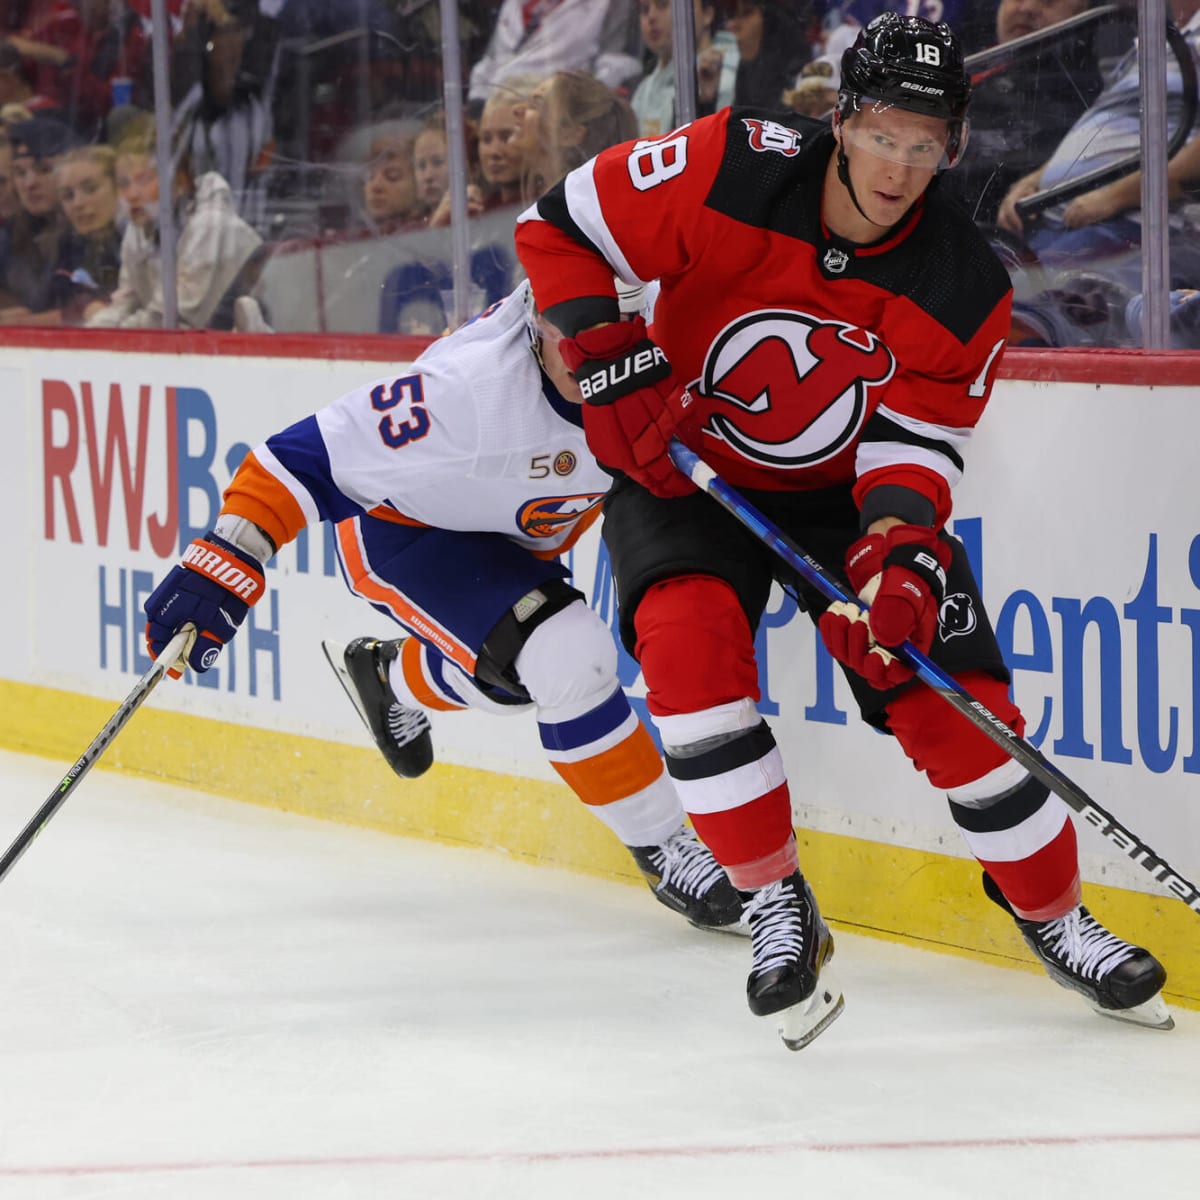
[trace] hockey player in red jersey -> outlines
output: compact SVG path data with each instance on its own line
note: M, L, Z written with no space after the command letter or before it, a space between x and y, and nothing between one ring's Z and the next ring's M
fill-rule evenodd
M360 638L343 647L326 642L326 654L385 758L398 775L415 778L432 766L433 750L427 709L535 713L547 759L584 804L626 845L657 898L698 927L740 931L743 903L685 820L679 797L646 728L632 710L617 679L617 651L609 628L587 605L558 558L591 523L610 481L586 449L578 391L557 350L559 333L533 312L526 283L480 316L430 346L404 374L367 383L263 442L242 463L228 487L214 529L194 542L146 601L148 643L154 656L189 622L199 631L188 661L196 671L208 670L263 591L262 564L310 523L336 521L339 558L351 590L416 636L395 640Z
M1075 834L1065 803L913 677L886 649L911 639L1012 727L1023 723L1007 692L1009 679L962 546L943 531L967 446L987 400L1008 329L1011 291L1004 269L965 213L939 195L935 177L966 149L969 87L957 38L947 25L886 13L872 21L843 57L841 93L831 126L793 115L737 109L699 120L657 139L612 148L575 171L520 218L516 244L542 311L568 335L562 350L582 386L588 444L618 479L606 502L604 527L622 608L622 637L640 662L668 764L695 827L746 899L754 956L747 986L751 1012L774 1019L792 1049L808 1043L840 1013L843 999L827 968L834 944L799 867L788 784L772 733L761 717L753 637L773 576L795 587L831 654L843 665L865 721L893 734L914 765L948 795L952 816L984 871L985 892L1009 912L1048 973L1110 1015L1159 1026L1171 1022L1160 994L1166 972L1152 955L1106 931L1082 906ZM835 566L870 606L870 615L825 601L672 466L667 452L676 434L821 562ZM662 282L652 327L615 323L611 272L626 279ZM939 637L939 612L956 613L955 637Z

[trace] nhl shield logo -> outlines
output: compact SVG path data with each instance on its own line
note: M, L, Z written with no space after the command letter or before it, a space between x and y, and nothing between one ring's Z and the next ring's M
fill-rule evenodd
M845 271L850 261L849 255L838 247L830 247L825 253L822 261L825 270L832 274L839 274Z

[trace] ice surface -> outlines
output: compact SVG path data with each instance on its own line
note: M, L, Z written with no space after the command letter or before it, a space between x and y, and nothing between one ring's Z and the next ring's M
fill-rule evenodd
M798 1196L903 1200L1074 1197L1097 1193L1193 1195L1200 1166L1200 1014L1179 1011L1171 1034L1106 1021L1044 978L839 933L839 976L846 991L846 1014L804 1052L791 1054L745 1007L746 940L691 930L640 889L522 865L485 851L448 848L300 818L95 770L0 886L0 1198L119 1197L326 1200L367 1197L575 1200L641 1195L683 1200ZM70 765L0 752L0 844L8 844Z

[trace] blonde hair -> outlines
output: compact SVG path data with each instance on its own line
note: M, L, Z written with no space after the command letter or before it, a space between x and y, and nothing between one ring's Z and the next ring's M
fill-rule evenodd
M566 170L573 169L608 147L638 138L638 122L628 102L605 84L586 73L575 71L561 71L552 76L553 85L560 96L565 121L584 128L584 136L578 146L570 147L566 155Z
M33 119L33 114L26 106L18 102L11 102L0 106L0 124L6 127L25 121Z
M493 84L484 103L482 113L504 105L518 105L527 102L536 88L546 80L546 76L531 74L515 75L501 83Z
M606 85L592 76L578 71L558 71L550 77L549 84L554 90L561 126L580 130L579 140L564 144L560 137L561 129L543 129L543 143L526 166L522 183L524 197L532 202L574 169L609 147L639 137L638 122L628 102Z
M56 170L73 163L85 162L98 166L115 186L117 152L107 145L86 145L73 148L64 154L56 163Z
M136 155L154 158L156 150L156 139L154 117L148 113L140 113L123 124L121 131L113 147L116 156Z

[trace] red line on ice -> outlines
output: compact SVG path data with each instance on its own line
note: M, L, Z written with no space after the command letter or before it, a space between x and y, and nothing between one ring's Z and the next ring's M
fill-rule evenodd
M1129 1143L1200 1142L1200 1131L1171 1132L886 1141L841 1142L792 1142L746 1145L639 1147L518 1152L434 1153L230 1160L26 1166L0 1166L0 1178L169 1173L227 1170L370 1167L503 1163L531 1165L572 1161L667 1158L703 1158L806 1153L836 1154L849 1153L978 1150L1014 1148L1051 1148Z

